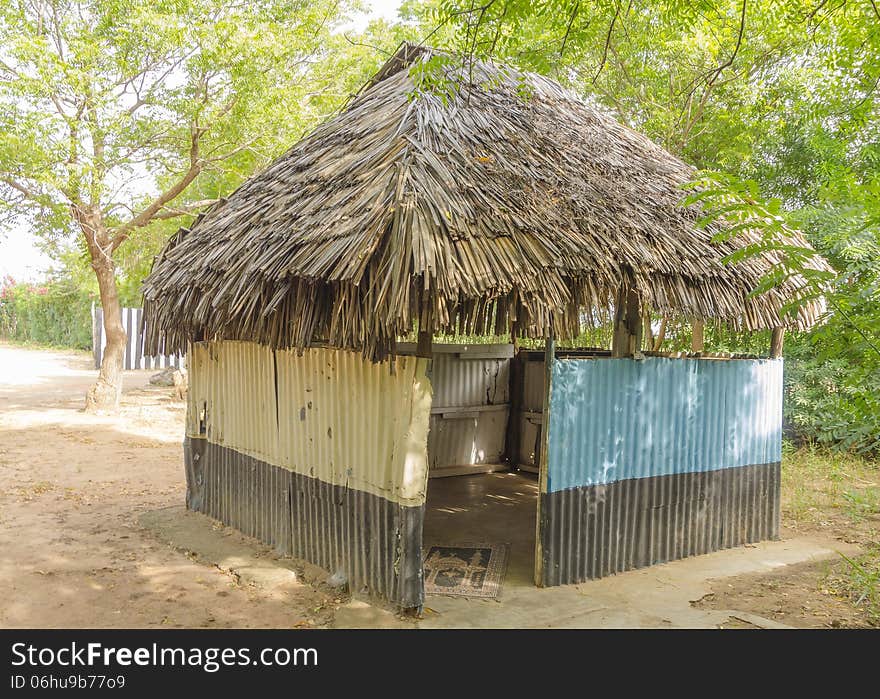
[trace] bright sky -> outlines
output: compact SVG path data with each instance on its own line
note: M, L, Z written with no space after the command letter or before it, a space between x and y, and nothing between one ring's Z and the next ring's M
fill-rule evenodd
M363 0L363 4L371 9L369 13L357 18L353 23L355 29L362 30L366 25L370 19L379 18L383 18L389 20L396 20L398 9L402 3L402 0Z
M35 281L41 278L51 265L52 260L37 249L34 236L27 225L17 225L0 229L0 279L10 274L16 281ZM363 0L363 4L370 8L369 12L354 19L348 28L359 31L365 28L369 20L375 18L383 18L394 21L397 17L397 12L402 0Z
M26 226L16 225L16 226L0 231L0 278L10 275L17 281L34 281L40 278L50 265L52 261L36 248L34 238Z

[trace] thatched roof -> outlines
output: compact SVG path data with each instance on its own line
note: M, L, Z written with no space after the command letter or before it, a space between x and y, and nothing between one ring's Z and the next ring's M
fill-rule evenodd
M681 207L681 184L693 176L693 168L546 78L479 62L464 69L459 61L441 60L443 74L456 90L417 89L414 75L436 51L405 44L342 113L323 124L167 245L144 286L149 342L170 351L198 338L250 339L276 347L304 347L317 341L360 350L375 360L394 350L396 337L410 333L422 313L435 333L507 333L514 319L521 335L569 337L579 333L580 310L609 306L623 284L636 290L645 306L664 313L702 319L718 318L738 328L756 329L782 325L780 307L798 293L802 280L792 278L782 287L753 298L750 293L776 260L769 255L730 266L721 261L745 241L712 243L713 231L695 225L699 212ZM803 307L792 324L802 328L814 323L821 308L815 303Z

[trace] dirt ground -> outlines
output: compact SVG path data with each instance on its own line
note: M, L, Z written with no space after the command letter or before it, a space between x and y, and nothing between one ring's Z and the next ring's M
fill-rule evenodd
M783 461L782 538L820 535L840 542L841 547L856 545L876 567L880 533L880 468L870 462L849 456L839 456L802 450L785 456ZM715 581L709 594L693 603L695 607L705 609L739 609L797 628L877 628L880 624L876 614L872 615L862 590L854 590L851 565L841 556L827 560L801 563L763 574L740 575Z
M85 392L95 376L90 355L83 353L37 351L0 343L0 627L306 627L327 625L336 606L332 593L297 581L265 588L243 585L223 568L204 565L188 554L152 537L137 521L143 513L181 504L184 489L181 445L185 412L184 403L172 397L173 389L151 387L147 381L152 372L126 372L121 414L109 418L82 413Z
M321 584L319 575L290 561L280 561L268 549L228 528L181 510L184 488L182 449L185 404L173 397L173 389L149 386L150 372L126 372L121 414L97 417L83 412L84 393L95 377L89 354L28 349L0 343L0 627L243 627L268 628L411 625L362 602L350 600ZM863 607L853 605L839 585L842 562L833 560L775 567L771 572L718 578L707 595L690 603L695 610L742 610L722 627L753 628L749 619L760 618L802 627L847 627L872 625ZM876 540L877 514L869 507L858 515L830 506L841 498L815 499L821 483L800 492L805 476L797 473L797 486L789 484L784 502L785 537L817 534L864 547ZM880 484L876 471L857 474L867 493ZM825 479L821 463L808 473ZM223 551L214 557L205 553L212 548ZM173 533L165 538L156 535L157 530Z

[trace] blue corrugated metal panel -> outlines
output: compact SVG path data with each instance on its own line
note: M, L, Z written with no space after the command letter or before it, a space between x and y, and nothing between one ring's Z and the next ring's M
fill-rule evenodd
M709 471L742 466L778 462L781 458L782 360L726 360L649 358L641 359L557 359L553 364L547 493L574 487L605 484L627 479Z

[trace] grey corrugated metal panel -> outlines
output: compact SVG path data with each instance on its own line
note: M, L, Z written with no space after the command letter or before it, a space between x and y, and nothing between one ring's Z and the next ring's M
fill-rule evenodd
M711 471L628 480L541 494L541 538L545 585L571 584L628 570L768 539L779 538L780 463L772 463Z
M133 362L134 366L140 368L146 368L143 361L143 350L144 346L143 337L144 328L143 319L143 309L137 308L135 311L134 326L137 330L137 336L141 340L135 343Z
M544 366L543 359L523 361L523 389L522 404L523 410L533 412L540 412L543 410L544 390Z
M517 464L537 467L539 462L540 437L541 425L539 420L524 414L520 414L519 448L516 458Z
M555 490L679 472L692 472L778 461L781 448L782 363L777 360L736 360L720 362L711 360L651 358L639 361L622 359L556 359L553 371L554 389L550 423L549 490Z
M431 470L447 466L456 466L491 463L502 463L504 455L504 446L509 410L480 411L473 416L456 417L431 416L428 437L428 456Z
M433 408L505 404L509 402L509 379L510 359L495 359L483 358L479 359L461 358L453 354L435 353L433 357L432 374Z
M421 565L421 536L424 507L407 507L365 492L333 485L286 470L202 439L187 438L185 446L187 470L187 505L274 547L283 554L308 561L332 573L339 571L345 575L352 591L376 596L409 608L421 606L424 598Z

